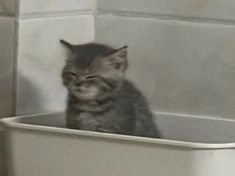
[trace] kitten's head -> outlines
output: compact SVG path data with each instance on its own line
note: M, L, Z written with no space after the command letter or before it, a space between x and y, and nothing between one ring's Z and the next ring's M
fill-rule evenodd
M112 94L112 92L120 86L124 77L124 74L128 64L127 61L127 46L122 47L118 49L113 48L102 44L95 43L91 43L80 45L73 45L63 40L61 40L62 45L66 48L68 55L65 66L62 73L63 83L67 88L70 94L81 100L92 100L101 99L106 97Z

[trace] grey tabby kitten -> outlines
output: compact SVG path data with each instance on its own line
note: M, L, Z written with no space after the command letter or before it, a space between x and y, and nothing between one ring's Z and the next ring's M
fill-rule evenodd
M73 45L61 39L61 42L68 52L68 59L62 73L63 82L68 90L67 112L67 127L73 129L86 130L122 134L149 137L160 137L160 134L153 120L153 116L148 107L146 100L139 90L129 81L125 77L125 72L128 66L127 57L127 46L117 49L102 44L94 43L90 43L82 45Z

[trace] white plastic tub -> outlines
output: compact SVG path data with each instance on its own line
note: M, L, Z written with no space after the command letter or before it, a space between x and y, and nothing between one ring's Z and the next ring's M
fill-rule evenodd
M157 119L158 125L165 139L154 139L138 137L92 132L67 129L63 128L64 124L64 117L63 113L49 114L26 116L10 118L2 120L3 129L6 137L6 142L9 176L235 176L235 121L229 120L223 120L167 114L161 113L157 114Z

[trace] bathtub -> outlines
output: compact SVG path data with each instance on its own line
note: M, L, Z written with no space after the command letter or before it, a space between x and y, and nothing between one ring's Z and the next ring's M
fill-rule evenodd
M156 121L164 139L156 139L113 134L86 131L74 130L64 128L65 120L63 112L44 114L39 114L9 118L1 120L1 130L4 132L6 153L7 153L8 176L235 176L235 121L208 117L189 116L177 114L156 113Z

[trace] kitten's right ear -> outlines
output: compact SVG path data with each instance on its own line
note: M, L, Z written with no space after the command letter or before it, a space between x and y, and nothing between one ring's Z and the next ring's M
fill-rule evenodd
M74 45L73 45L68 42L64 40L60 39L60 42L66 50L68 54L72 54L74 51Z

